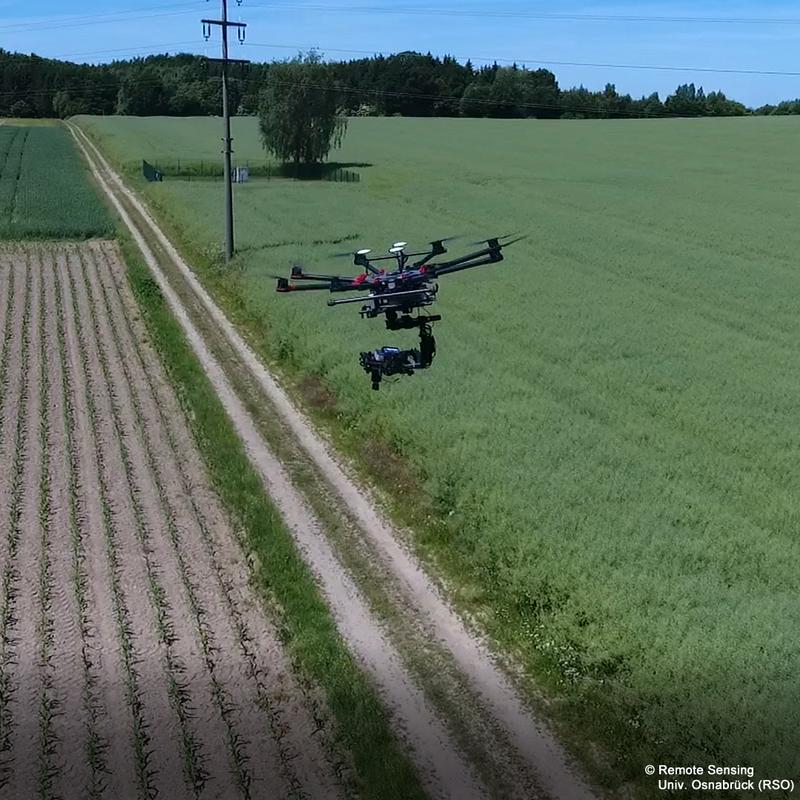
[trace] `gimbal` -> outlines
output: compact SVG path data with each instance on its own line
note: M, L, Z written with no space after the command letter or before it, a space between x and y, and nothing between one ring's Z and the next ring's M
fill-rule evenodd
M386 312L386 327L390 330L419 328L420 348L404 350L389 346L360 354L360 365L371 377L373 390L379 390L382 378L399 374L411 375L417 370L430 367L436 354L436 343L432 331L432 323L442 320L440 315L412 317L408 315L399 316L394 312Z

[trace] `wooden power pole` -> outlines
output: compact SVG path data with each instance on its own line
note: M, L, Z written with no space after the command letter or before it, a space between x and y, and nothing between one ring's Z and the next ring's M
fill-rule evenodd
M221 0L222 6L222 18L218 20L202 19L204 37L208 40L211 36L213 26L220 27L222 32L222 59L208 59L222 64L222 91L224 134L224 175L226 202L225 213L225 229L226 233L225 248L225 255L226 261L230 261L234 253L234 227L232 173L231 156L233 151L232 146L230 115L228 92L228 65L232 63L248 64L247 60L228 58L228 28L236 28L239 42L244 42L245 38L246 23L230 22L228 18L228 0ZM237 0L239 6L242 0Z

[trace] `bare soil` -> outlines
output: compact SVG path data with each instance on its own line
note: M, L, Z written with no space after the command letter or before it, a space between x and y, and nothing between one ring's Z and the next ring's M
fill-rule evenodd
M115 245L4 246L0 252L0 333L9 332L0 342L0 578L0 797L216 798L335 797L343 793L302 688L298 686L270 622L248 582L249 568L238 540L210 485L174 394L143 331Z

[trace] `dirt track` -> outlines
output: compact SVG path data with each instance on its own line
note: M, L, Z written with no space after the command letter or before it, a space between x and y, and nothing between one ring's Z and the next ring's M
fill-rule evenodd
M303 694L295 683L276 638L247 582L248 568L226 518L210 488L176 400L145 337L114 245L96 243L83 246L0 247L0 518L0 797L292 797L333 798L342 793Z
M330 604L342 636L375 680L433 795L457 798L472 796L523 797L541 796L586 800L595 796L564 752L555 736L522 698L481 639L458 616L382 514L369 492L358 486L282 390L202 286L138 198L122 182L96 148L74 125L70 126L100 184L123 217L246 446L250 456ZM314 498L301 496L288 471L292 462L302 462L316 477L319 493L328 494L343 511L336 520L323 522L312 507ZM367 556L372 577L356 583L354 570L341 562L352 555L332 531L339 526ZM278 458L261 420L252 418L241 402L249 384L256 387L250 403L266 409L270 429L282 428L285 442L277 444L286 451ZM393 607L394 621L378 620L366 599L370 581L380 583ZM430 665L411 675L409 666L422 651Z

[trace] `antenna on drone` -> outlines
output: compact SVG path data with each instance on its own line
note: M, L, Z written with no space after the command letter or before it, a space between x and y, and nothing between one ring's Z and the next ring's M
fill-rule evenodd
M232 63L247 64L248 60L238 59L232 59L228 57L228 28L236 28L239 43L244 43L245 39L246 23L238 22L232 22L228 20L228 0L221 0L222 8L222 14L220 20L202 19L204 39L209 40L214 26L220 27L222 32L222 59L208 59L213 62L218 62L222 64L222 92L224 132L224 177L226 196L226 232L225 253L226 261L230 261L234 252L234 228L231 156L233 151L232 146L230 115L228 95L228 65ZM237 6L241 6L242 0L236 0Z

